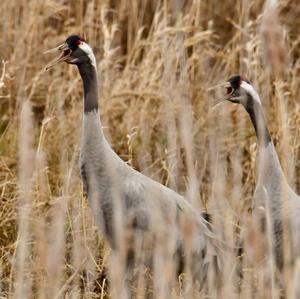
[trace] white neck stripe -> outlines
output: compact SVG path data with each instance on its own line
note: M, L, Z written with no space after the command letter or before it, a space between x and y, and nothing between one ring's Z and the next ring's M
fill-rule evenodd
M87 43L83 42L81 42L79 46L79 48L87 54L90 60L92 65L96 68L96 60L92 49Z
M259 96L255 89L248 83L244 81L242 81L240 86L248 93L251 95L254 100L255 101L260 104L261 104L261 101Z

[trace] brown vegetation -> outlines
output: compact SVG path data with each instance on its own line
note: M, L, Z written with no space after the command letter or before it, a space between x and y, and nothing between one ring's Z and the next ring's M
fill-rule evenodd
M205 298L260 298L278 298L281 294L297 299L296 288L300 278L300 262L288 264L288 256L282 273L275 271L266 251L268 240L254 229L251 219L251 198L255 182L255 160L256 148L254 131L243 108L226 102L213 107L221 95L209 91L209 87L223 81L233 74L240 73L251 80L261 95L270 130L289 183L297 191L300 187L300 104L300 40L299 1L286 0L278 1L278 8L264 6L264 1L201 0L107 0L99 1L20 0L16 1L2 0L0 4L1 16L0 58L3 62L1 67L0 88L0 298L110 298L109 273L118 269L109 263L110 250L99 233L90 213L87 201L83 193L78 168L78 161L82 108L82 86L76 68L62 64L46 73L43 68L51 58L43 55L44 51L59 44L71 34L83 34L92 46L98 60L101 91L100 107L106 135L115 151L136 169L185 195L202 209L212 213L216 228L221 231L229 247L235 247L237 234L247 226L245 256L240 270L244 279L231 267L237 263L234 253L228 253L224 267L223 287L217 290L210 284L203 291L190 290L183 274L169 291L168 284L159 283L159 273L143 273L134 288L139 299L151 292L157 298ZM154 276L153 290L142 288L146 276Z

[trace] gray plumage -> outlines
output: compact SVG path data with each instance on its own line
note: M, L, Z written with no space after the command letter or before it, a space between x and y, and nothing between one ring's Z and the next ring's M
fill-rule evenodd
M220 258L217 239L211 230L210 226L192 206L192 205L179 194L138 172L126 164L112 149L104 136L98 111L98 93L97 74L95 60L92 50L80 37L72 36L66 40L64 50L68 56L64 61L77 65L83 82L84 92L84 103L83 126L80 159L80 169L85 189L96 220L102 231L114 249L118 249L118 234L123 234L130 230L139 234L148 233L158 236L163 230L167 235L167 239L171 237L174 241L174 253L181 252L184 248L185 234L189 233L193 235L189 250L193 258L193 272L203 276L209 262ZM191 232L184 230L185 221L191 223Z
M229 79L227 87L229 101L242 104L248 113L254 126L257 138L259 159L255 191L253 197L253 212L254 218L264 231L266 228L267 223L265 215L268 210L271 222L271 230L274 236L273 241L274 251L277 263L277 265L281 268L283 264L283 235L286 231L290 237L292 257L300 254L300 198L291 188L288 183L282 170L278 156L270 135L265 118L259 96L251 84L240 76L235 76Z

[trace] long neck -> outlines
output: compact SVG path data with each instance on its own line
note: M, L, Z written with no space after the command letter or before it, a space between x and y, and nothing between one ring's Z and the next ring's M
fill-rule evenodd
M98 110L98 90L97 73L96 69L93 65L89 64L82 64L78 66L78 68L83 82L84 92L84 113L86 113L90 112L94 110Z
M265 118L259 98L258 101L251 98L248 98L247 104L245 106L247 112L248 112L256 133L258 145L259 158L258 171L258 182L264 183L265 187L272 186L273 189L280 185L284 177L278 156L270 135Z
M249 115L255 130L259 146L262 147L266 147L272 142L271 138L266 122L262 107L260 103L250 98L249 98L247 102L247 104L245 108Z

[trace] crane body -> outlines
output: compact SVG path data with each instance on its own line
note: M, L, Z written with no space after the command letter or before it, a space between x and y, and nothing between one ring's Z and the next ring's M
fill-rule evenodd
M128 230L139 235L149 233L157 236L163 232L167 239L173 239L173 253L182 252L185 246L184 241L186 237L184 227L185 222L189 222L191 226L192 241L190 245L190 252L193 257L193 272L202 277L201 281L206 274L207 265L213 260L220 263L219 243L209 224L193 206L179 194L133 169L122 160L112 149L105 137L102 128L98 107L98 89L96 59L90 46L80 36L71 36L62 44L53 50L61 52L61 56L47 67L48 68L61 61L77 65L82 79L84 91L84 102L83 125L80 158L80 169L83 182L95 218L97 223L113 249L118 249L118 234L122 237Z
M225 85L227 88L227 94L226 99L234 103L242 104L249 115L256 134L258 146L258 157L259 159L257 171L257 180L253 198L253 214L254 218L264 232L266 229L266 212L269 212L271 223L271 232L274 236L273 241L273 246L277 264L281 268L283 265L283 245L284 240L283 235L285 231L289 233L291 240L291 249L294 256L300 255L300 198L292 189L289 185L284 174L274 145L268 129L261 102L259 95L249 82L239 75L230 78Z

